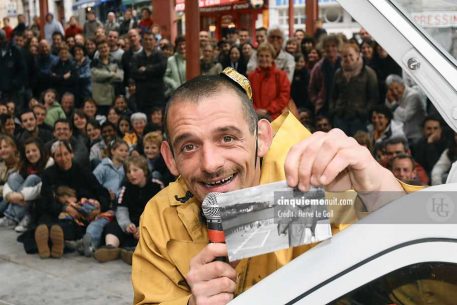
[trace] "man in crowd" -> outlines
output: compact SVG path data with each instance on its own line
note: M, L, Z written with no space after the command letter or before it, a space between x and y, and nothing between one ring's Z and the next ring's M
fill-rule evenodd
M165 88L163 79L167 66L167 58L156 47L156 40L154 34L150 32L146 32L143 36L143 49L140 53L135 55L132 60L131 71L131 77L135 80L136 86L136 101L138 109L148 115L153 107L163 107L165 104Z
M121 24L120 23L119 32L120 36L122 36L126 34L132 29L137 27L137 23L135 19L133 17L132 11L129 7L125 12L124 14L124 18Z
M107 16L107 19L104 27L107 34L111 31L115 31L115 32L119 33L119 24L116 20L116 17L114 13L113 12L109 12Z
M51 68L56 65L58 61L58 57L52 54L51 51L50 45L47 40L44 39L39 42L38 56L36 58L36 69L37 75L35 81L35 85L34 92L35 96L39 96L45 90L52 87L51 78Z
M264 27L261 27L256 29L256 40L257 46L267 41L267 34L268 30Z
M118 44L119 40L119 34L116 30L112 30L108 32L108 37L107 39L110 50L110 57L116 61L117 63L121 63L123 54L124 54L124 50L121 49Z
M122 66L124 73L124 85L127 86L128 84L128 80L130 79L131 75L130 76L131 70L131 65L133 56L142 52L143 48L141 42L141 37L139 32L138 29L132 29L128 32L128 36L130 47L122 56Z
M54 15L50 13L49 12L46 16L46 22L44 27L45 37L45 38L49 44L52 44L52 37L53 33L58 32L59 32L63 35L64 35L64 31L63 27L59 22L54 19Z
M239 30L239 45L241 46L246 43L250 42L249 31L247 29L243 28Z
M36 117L32 110L27 110L20 115L21 126L23 130L21 134L18 136L17 141L22 144L29 138L31 137L40 139L44 144L52 139L52 135L50 131L45 129L40 128L37 124Z
M266 119L258 121L250 99L246 93L250 91L245 83L245 91L223 76L202 76L186 83L173 93L164 116L166 141L162 143L161 152L171 172L180 177L151 200L144 211L141 222L140 239L133 258L132 278L135 293L134 304L164 303L183 304L226 304L234 297L309 248L305 246L263 255L240 261L236 268L229 264L213 260L217 257L227 255L226 244L208 244L207 231L200 219L200 204L208 192L226 192L270 182L287 179L288 185L306 191L311 186L324 186L327 190L386 191L403 191L403 187L388 170L379 165L367 149L358 144L339 130L311 135L292 115L282 115L273 127ZM367 209L373 211L386 203L371 201ZM285 137L280 136L278 129L286 128Z
M176 51L174 55L168 58L167 66L166 71L164 77L164 81L166 85L167 89L166 95L169 96L170 93L176 89L186 81L186 44L184 36L178 36L175 41L175 49Z
M75 106L75 98L74 94L69 92L66 92L62 95L61 100L61 107L64 112L66 117L69 118L71 118L73 114Z
M420 181L417 180L415 167L415 163L413 159L410 155L404 154L400 154L396 156L391 160L390 168L395 177L403 182L408 183L414 185L420 185Z
M86 39L95 39L96 37L96 32L99 27L103 27L103 25L100 21L96 19L95 11L91 10L87 12L86 17L87 19L83 27L83 32Z

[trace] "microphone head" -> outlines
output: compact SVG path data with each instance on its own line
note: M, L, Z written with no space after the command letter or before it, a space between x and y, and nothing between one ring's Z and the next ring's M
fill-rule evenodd
M217 200L217 197L221 195L221 193L214 192L210 192L204 199L202 203L202 211L204 215L207 219L213 220L217 220L221 219L219 207Z

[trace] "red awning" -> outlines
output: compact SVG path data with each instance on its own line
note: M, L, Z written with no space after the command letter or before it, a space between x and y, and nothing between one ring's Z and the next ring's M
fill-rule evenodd
M240 9L246 9L251 7L249 1L245 0L199 0L200 12L227 11L235 9L235 10ZM176 11L185 11L185 0L176 0Z

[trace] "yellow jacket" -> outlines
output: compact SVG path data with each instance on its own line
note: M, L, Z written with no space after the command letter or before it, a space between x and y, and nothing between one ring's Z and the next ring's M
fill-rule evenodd
M188 272L190 260L204 247L208 244L207 231L206 226L200 222L200 204L193 197L182 204L178 199L186 196L187 188L180 178L175 182L171 184L150 200L143 213L140 223L140 238L133 257L132 276L134 291L134 304L149 304L186 305L190 296L190 290L184 278ZM263 159L261 173L261 184L285 180L284 167L285 159L291 146L308 137L310 133L294 116L285 114L279 117L272 123L275 134L270 150ZM238 280L237 294L241 293L313 246L313 245L300 246L242 260L237 266ZM354 213L345 214L342 218L346 221L338 223L352 223L356 218ZM343 225L331 226L334 233L343 230ZM354 197L355 191L347 195Z

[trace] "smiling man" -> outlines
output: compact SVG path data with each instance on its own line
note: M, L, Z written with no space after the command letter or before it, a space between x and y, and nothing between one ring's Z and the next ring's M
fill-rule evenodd
M201 76L186 83L176 90L167 107L164 118L167 140L162 143L161 152L170 171L179 178L158 194L149 202L142 216L140 227L140 239L133 258L132 278L135 294L134 304L226 304L235 296L247 289L309 248L305 246L275 252L240 261L235 268L226 263L213 260L217 257L227 255L226 244L208 244L207 229L201 218L201 201L210 192L225 192L286 179L290 186L306 191L312 185L323 185L330 191L353 189L360 191L403 191L402 186L387 169L380 166L365 148L339 130L311 135L293 115L282 115L271 124L265 120L258 121L250 99L246 93L251 92L247 80L241 80L235 73L236 83L225 76ZM370 205L369 210L378 208ZM232 70L228 75L235 75Z

